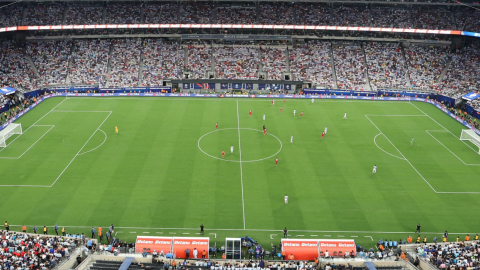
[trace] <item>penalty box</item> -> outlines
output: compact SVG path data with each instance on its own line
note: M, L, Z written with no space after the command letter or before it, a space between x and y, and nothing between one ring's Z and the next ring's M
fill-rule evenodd
M480 194L480 183L473 181L469 181L472 175L478 175L480 172L480 156L475 148L467 142L460 140L461 128L456 129L454 133L448 130L426 115L365 115L370 121L387 139L385 143L391 144L398 153L390 153L397 156L405 161L391 161L394 162L407 162L430 187L436 193L452 193L456 194L469 193L476 193ZM414 140L412 147L411 145L412 136Z
M10 138L7 143L7 147L0 149L0 169L3 173L0 182L0 186L52 187L66 172L68 168L78 156L99 146L106 138L102 132L97 132L110 115L112 111L58 111L54 110L49 112L28 128L24 127L23 134Z

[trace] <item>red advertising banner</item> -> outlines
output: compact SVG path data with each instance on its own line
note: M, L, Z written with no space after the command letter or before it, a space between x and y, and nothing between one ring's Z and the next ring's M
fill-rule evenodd
M162 250L165 254L171 253L172 248L172 244L173 238L171 237L159 237L141 236L137 236L136 243L136 253L142 253L145 248L148 253L152 253L155 249L159 254Z
M319 241L320 251L324 253L328 251L330 257L334 256L334 252L338 252L336 256L342 256L347 252L350 255L352 251L355 256L356 252L356 246L354 240L346 239L320 239L322 240L317 240ZM340 254L342 251L341 255Z
M201 258L204 250L206 254L206 258L208 258L209 250L209 237L173 237L173 247L172 249L176 258L186 258L186 251L187 247L190 251L190 258L194 258L194 250L196 249L198 253L197 258Z
M282 239L282 249L286 254L286 259L288 259L290 255L294 255L294 260L313 260L318 257L319 252L318 241L320 240L314 239Z

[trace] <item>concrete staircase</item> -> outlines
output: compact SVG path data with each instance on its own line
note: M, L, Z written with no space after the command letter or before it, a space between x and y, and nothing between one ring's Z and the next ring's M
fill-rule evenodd
M107 70L107 74L106 83L105 87L109 87L110 82L111 68L111 61L113 48L113 44L111 44L109 50L108 57Z
M67 72L65 80L65 84L68 85L70 84L70 71L72 67L73 62L75 57L75 43L72 42L70 50L70 55L68 64L67 68Z
M368 66L367 59L364 47L364 43L361 43L361 48L364 60L365 74L366 78L365 83L366 81L366 87L368 91L372 91L372 86L371 88L370 82L368 70Z
M407 61L406 54L404 48L402 44L400 44L401 52L404 64L404 66L406 82L407 87L411 88L412 86L409 74L409 70Z
M330 52L330 62L332 69L332 75L334 83L334 88L339 90L338 83L335 66L335 62L333 50L333 45L334 44L330 43L329 54Z

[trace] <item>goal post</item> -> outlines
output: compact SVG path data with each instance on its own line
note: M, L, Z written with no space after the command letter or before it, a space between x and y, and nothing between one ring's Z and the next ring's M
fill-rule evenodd
M467 140L469 141L478 147L479 147L479 149L478 153L480 154L480 136L476 134L473 130L469 129L463 129L461 135L460 140Z
M4 147L8 146L6 144L7 139L14 135L15 134L22 134L22 128L21 124L12 123L10 124L2 130L0 132L0 147Z

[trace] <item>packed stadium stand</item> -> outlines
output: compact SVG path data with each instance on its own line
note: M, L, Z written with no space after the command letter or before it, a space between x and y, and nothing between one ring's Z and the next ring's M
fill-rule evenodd
M3 231L0 233L2 240L2 248L0 265L2 269L52 269L61 262L69 258L71 253L79 244L76 239L62 237L30 235L21 233Z
M0 57L2 83L24 90L57 85L97 85L104 87L159 86L163 80L200 79L247 80L284 80L284 74L291 74L291 80L308 82L316 88L354 90L402 89L432 91L456 98L467 92L479 90L479 63L478 42L460 43L445 35L436 35L340 31L334 32L298 30L170 29L141 30L129 29L85 29L76 31L27 31L28 38L60 36L56 40L14 41L12 36L6 36L0 43L0 49L10 52ZM465 5L438 5L430 3L412 5L402 4L373 4L341 3L243 2L239 3L203 1L179 2L161 2L57 3L35 2L15 3L8 9L0 9L0 26L37 25L164 23L201 23L278 24L358 26L440 29L455 29L475 31L480 30L480 11ZM224 42L213 40L196 41L179 39L179 34L238 34L293 35L290 41L266 41ZM67 40L66 35L95 35L96 38ZM140 37L144 35L177 35L168 37ZM104 35L124 35L106 39ZM478 102L470 101L473 106L478 107ZM306 39L298 38L294 35L304 35ZM410 38L417 42L404 42Z

